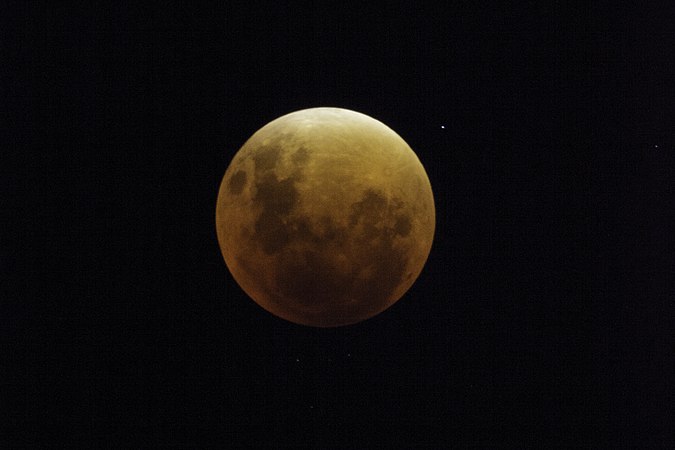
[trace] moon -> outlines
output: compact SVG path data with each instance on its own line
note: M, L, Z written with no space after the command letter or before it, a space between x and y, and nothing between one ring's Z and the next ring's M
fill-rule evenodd
M273 120L253 134L235 155L225 173L219 188L216 209L216 227L218 242L227 267L238 284L255 302L270 313L293 323L316 327L335 327L357 323L381 313L400 299L418 278L429 255L435 230L435 208L430 182L422 164L407 143L385 124L364 114L341 108L320 107L296 111Z

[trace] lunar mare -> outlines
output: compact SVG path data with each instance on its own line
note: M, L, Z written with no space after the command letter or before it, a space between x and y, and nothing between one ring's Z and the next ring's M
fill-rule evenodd
M435 225L435 211L431 187L421 162L403 139L382 123L361 113L337 108L312 108L288 114L269 123L252 135L234 157L226 171L219 190L216 208L216 227L218 240L226 265L241 288L257 303L272 314L298 324L320 327L332 327L356 323L379 314L400 299L419 276L431 249Z

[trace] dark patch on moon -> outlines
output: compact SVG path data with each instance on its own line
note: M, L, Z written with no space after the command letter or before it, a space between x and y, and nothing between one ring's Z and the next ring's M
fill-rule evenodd
M320 247L325 245L329 242L325 237L313 230L311 225L311 221L307 216L293 217L289 222L289 228L292 230L293 240L296 240L309 243L317 247Z
M281 148L270 146L262 146L252 155L255 165L255 169L256 173L266 172L275 168L281 157Z
M402 213L397 216L393 228L383 226L393 221L385 196L374 190L367 190L361 200L351 205L348 227L338 227L329 216L320 218L312 227L309 217L294 218L289 223L291 235L280 233L282 240L300 240L310 243L315 250L282 253L276 280L277 288L282 296L294 302L298 314L315 313L344 319L345 315L364 317L376 314L387 307L394 292L403 282L406 276L409 257L407 249L394 245L395 236L408 236L412 227L410 218ZM346 240L352 238L358 249L351 256L351 270L347 272L338 269L334 254L327 250L331 247L344 248ZM400 209L403 205L399 202L394 208Z
M294 185L294 179L290 178L279 180L274 174L266 176L256 183L257 191L253 200L262 207L264 213L268 213L278 215L288 214L298 202L298 192Z
M316 219L295 214L299 201L299 193L295 185L301 173L280 181L273 171L260 172L261 167L273 168L280 155L272 153L256 162L256 192L253 199L261 211L254 226L255 241L266 254L278 256L276 279L276 294L293 303L297 314L320 314L344 318L346 314L361 317L374 315L389 306L393 293L406 278L409 255L406 249L394 244L395 238L409 236L412 228L411 218L399 211L403 206L399 199L392 199L391 204L382 192L370 189L365 192L361 200L350 205L347 227L339 227L329 215ZM344 248L350 239L357 245L355 253L350 256L351 269L346 272L338 268L338 261L329 248ZM299 241L310 244L303 250L289 250L289 243Z
M250 275L253 276L257 273L256 272L253 268L249 260L242 256L237 256L236 259L238 263L239 266L246 272Z
M360 220L372 224L379 222L384 218L387 202L385 197L381 194L371 189L367 189L362 200L351 205L351 212L349 218L349 222L351 226L355 226Z
M293 299L302 311L325 310L330 307L339 305L343 301L349 291L351 275L341 273L333 265L330 258L315 251L309 250L301 253L284 255L276 281L280 293L288 298Z
M305 217L300 217L295 219L290 223L289 222L289 227L292 231L295 238L301 240L308 242L317 243L318 237L312 232L309 220Z
M402 215L397 217L394 227L394 231L400 236L404 237L409 235L412 228L411 220L408 216Z
M230 193L237 195L242 192L247 180L247 175L245 171L239 169L229 180L228 185Z
M343 246L347 239L348 234L346 228L337 226L330 216L322 216L319 221L320 226L321 230L319 234L322 240L328 242L333 242L339 246Z
M279 215L272 213L268 211L264 211L255 223L256 236L260 243L264 252L268 254L273 254L278 252L286 246L291 240L291 235L288 229Z
M321 251L333 246L339 248L343 246L347 240L347 229L345 228L336 226L332 219L326 215L322 217L312 225L312 219L306 216L291 215L285 218L285 232L284 236L288 235L288 240L284 239L286 244L295 241L304 242Z
M377 313L389 306L392 295L404 280L408 261L407 252L394 248L392 239L384 235L372 245L365 245L353 258L351 271L345 272L338 270L333 254L324 254L320 251L309 250L301 253L294 252L282 253L276 280L277 291L289 301L295 303L293 309L300 315L318 313L343 319L348 315L356 317L368 317ZM358 273L364 269L372 271L367 277L357 277Z
M279 180L273 173L262 178L256 185L257 191L253 200L262 210L255 224L256 237L260 241L263 251L268 254L276 253L285 247L292 239L291 229L287 223L286 217L298 203L298 192L295 187L293 178Z
M400 248L394 247L394 234L405 237L411 232L412 225L409 217L402 214L397 216L393 229L385 226L392 218L393 211L389 210L386 197L381 193L368 189L361 200L351 206L350 225L357 228L353 231L358 233L356 240L363 245L362 260L363 267L370 267L373 271L369 278L356 280L354 286L359 298L378 298L384 303L402 281L409 257L406 252ZM402 209L403 203L399 198L393 198L390 206L395 210Z
M409 259L404 251L393 246L393 239L390 234L384 233L375 242L375 244L366 249L368 255L364 258L368 266L372 267L374 271L369 278L358 280L354 287L359 293L359 298L368 299L368 298L379 299L381 302L375 302L376 305L382 305L390 296L403 280L405 270Z
M308 162L309 158L309 154L308 150L304 147L300 147L292 156L292 162L298 165L303 165Z

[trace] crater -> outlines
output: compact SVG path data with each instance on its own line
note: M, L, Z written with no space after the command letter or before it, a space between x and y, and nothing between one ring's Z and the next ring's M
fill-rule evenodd
M229 179L228 186L230 193L237 195L241 193L243 189L246 184L247 179L247 175L245 171L239 170Z

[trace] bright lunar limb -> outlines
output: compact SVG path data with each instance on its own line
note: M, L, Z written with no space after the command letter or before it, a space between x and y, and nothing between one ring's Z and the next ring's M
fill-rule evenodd
M298 324L320 327L330 327L353 324L377 315L400 299L419 276L431 249L435 226L435 208L429 179L417 156L402 138L382 123L366 115L345 109L323 107L293 112L270 122L251 136L234 157L226 171L219 190L216 208L217 237L226 264L237 283L257 303L272 314Z

